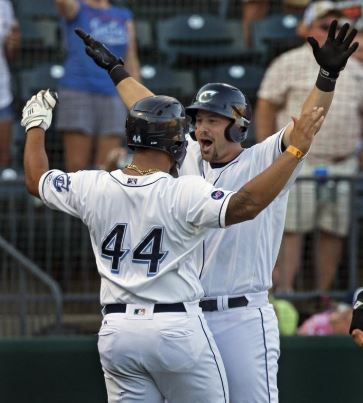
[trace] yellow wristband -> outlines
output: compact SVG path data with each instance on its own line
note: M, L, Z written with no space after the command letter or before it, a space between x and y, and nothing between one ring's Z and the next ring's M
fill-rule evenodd
M286 150L288 152L292 154L299 160L301 160L304 155L304 153L302 151L295 147L291 145L289 145Z

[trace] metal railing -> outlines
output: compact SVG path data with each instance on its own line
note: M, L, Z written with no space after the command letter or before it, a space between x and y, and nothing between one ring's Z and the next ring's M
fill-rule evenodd
M0 237L1 274L0 295L0 323L0 336L6 336L15 335L24 336L31 335L35 332L40 331L43 326L51 326L57 334L61 331L62 323L62 305L63 301L61 289L55 281L39 267L21 253L1 236ZM48 304L53 302L54 306Z
M0 233L2 241L0 245L0 337L23 335L35 335L59 333L87 333L94 332L100 320L99 295L99 280L87 229L80 221L64 214L45 207L42 202L27 193L22 179L11 181L0 181Z

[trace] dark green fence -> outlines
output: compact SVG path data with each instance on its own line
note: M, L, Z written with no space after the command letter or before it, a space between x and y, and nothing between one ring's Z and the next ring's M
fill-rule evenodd
M107 403L106 394L96 346L96 337L86 337L68 338L47 338L8 340L0 340L0 403ZM363 401L362 373L363 363L363 350L358 349L348 337L291 337L282 339L279 377L280 403L357 403Z

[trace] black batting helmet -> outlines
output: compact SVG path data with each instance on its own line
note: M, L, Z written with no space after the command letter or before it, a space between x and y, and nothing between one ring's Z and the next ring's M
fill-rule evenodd
M228 84L220 83L208 83L199 90L192 104L186 108L186 112L193 120L195 123L195 116L198 110L203 110L219 114L231 119L231 124L226 127L225 132L225 138L232 142L241 143L247 138L247 130L251 120L251 109L248 101L244 94L237 88ZM192 137L194 133L191 133Z
M130 109L126 122L126 131L129 148L133 149L138 147L156 149L167 153L172 156L173 160L180 166L185 157L186 153L187 142L185 136L189 128L189 118L185 115L185 110L181 103L176 99L168 96L150 96L137 101Z

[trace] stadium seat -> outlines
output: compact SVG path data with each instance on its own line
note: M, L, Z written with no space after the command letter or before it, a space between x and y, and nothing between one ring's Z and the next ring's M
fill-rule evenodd
M154 22L160 19L187 13L203 13L207 12L213 14L219 14L221 0L177 0L179 1L171 0L158 0L156 3L151 0L139 0L135 1L131 0L116 0L117 4L127 6L134 12L136 21L139 18L148 20Z
M245 50L239 21L231 20L226 20L218 16L207 14L189 14L187 15L181 15L163 20L158 21L156 27L158 49L166 58L170 65L184 65L194 61L199 65L203 62L216 62L238 60L243 56Z
M253 64L223 64L215 67L203 69L199 71L199 86L203 85L209 82L222 82L227 83L236 87L243 91L243 92L248 98L252 105L254 105L257 97L257 92L263 77L265 69L261 65Z
M135 27L136 37L138 49L140 53L140 58L143 59L143 54L147 54L151 52L155 48L153 36L152 27L148 21L144 20L135 20Z
M142 81L151 91L158 95L167 95L175 97L183 103L189 103L191 100L196 90L195 83L195 78L192 71L182 70L175 70L164 65L152 64L142 65L140 69Z
M15 0L13 1L17 17L20 18L31 18L36 20L45 18L52 19L58 19L59 15L55 5L55 0L33 0L35 1L27 0Z
M252 46L263 56L262 59L263 63L267 64L275 57L283 52L301 44L304 41L297 35L296 28L299 21L297 16L293 15L273 14L261 20L255 21L252 25L251 31L252 37Z

